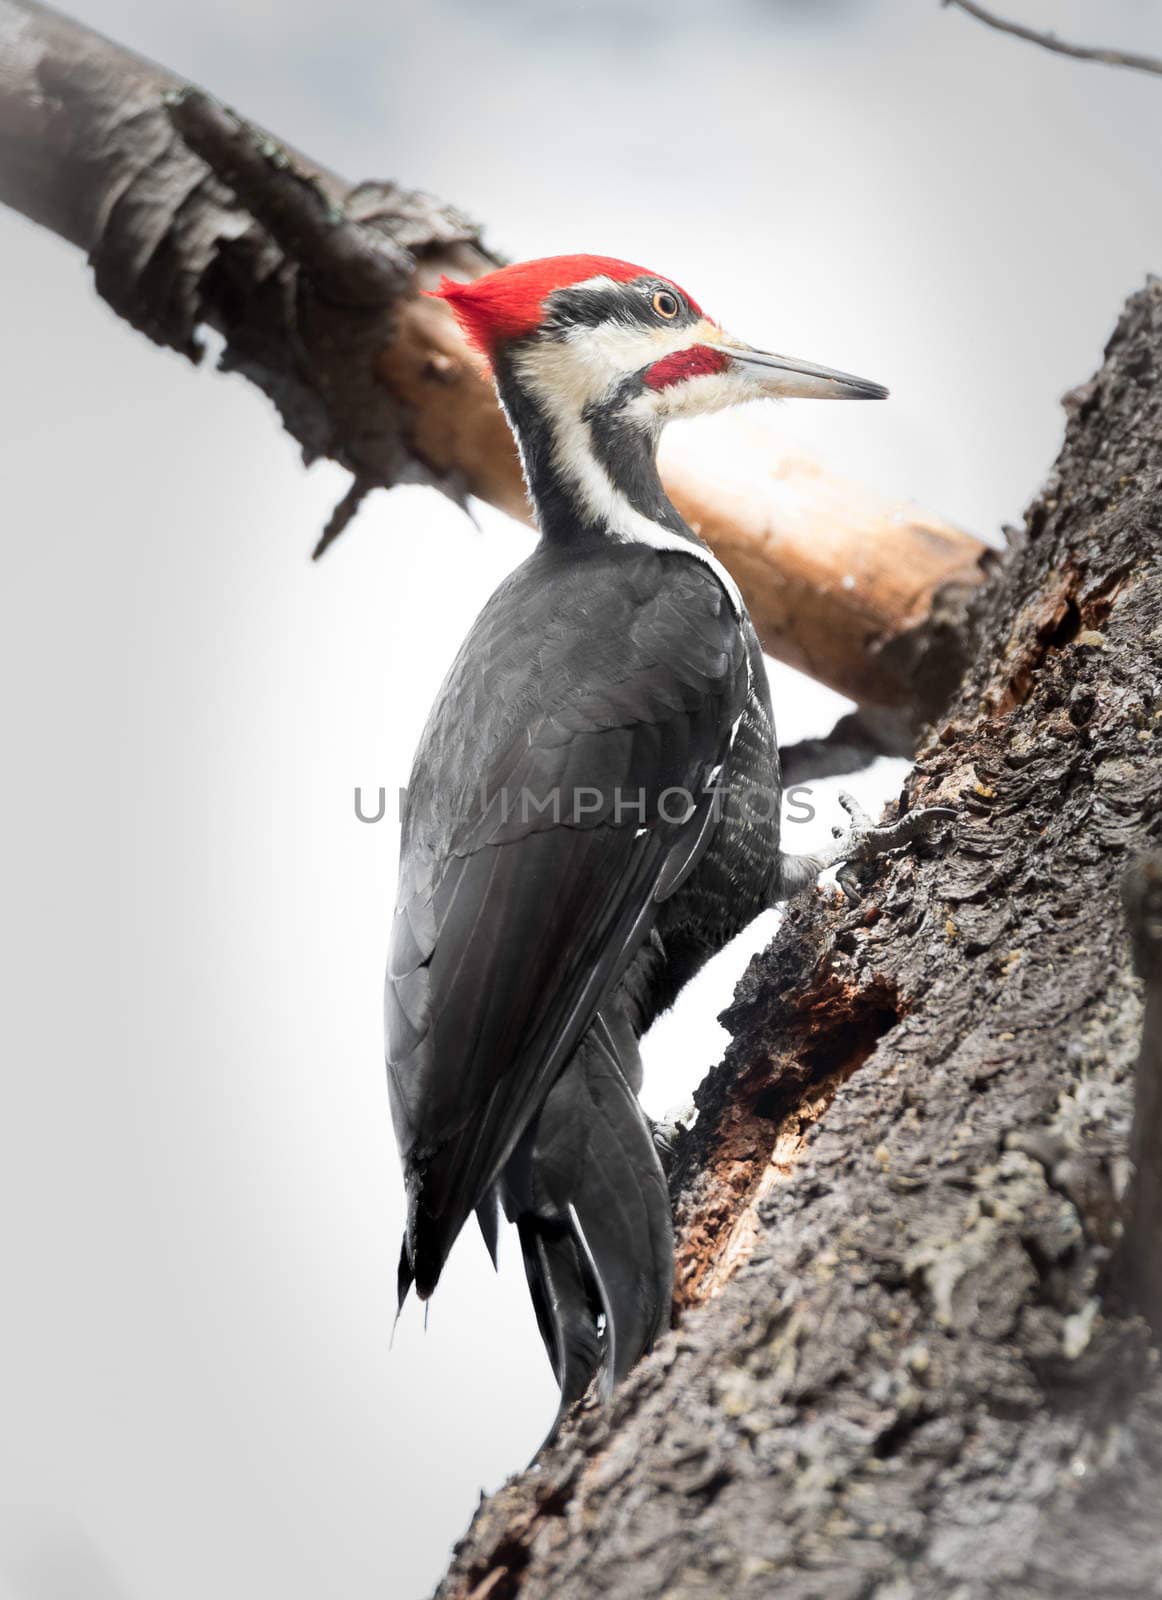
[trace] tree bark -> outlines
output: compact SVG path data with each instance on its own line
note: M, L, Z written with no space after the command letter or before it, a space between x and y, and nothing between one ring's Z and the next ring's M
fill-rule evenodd
M308 460L327 455L351 471L353 483L320 541L319 553L340 534L371 489L406 481L431 483L460 499L471 493L522 519L528 511L513 442L488 381L443 304L418 296L444 273L467 279L499 264L472 222L430 198L382 181L352 185L244 123L178 78L31 0L0 0L0 198L87 251L98 289L118 313L151 338L198 360L200 324L213 326L225 339L222 367L241 372L271 397ZM745 493L669 455L663 473L675 501L736 577L767 651L865 705L897 714L876 719L881 745L910 753L913 733L946 698L963 665L963 614L988 559L984 545L942 520L834 477L789 452L770 430L759 440L770 470Z
M1118 1259L1120 1286L1128 1301L1138 1307L1162 1342L1162 851L1136 861L1126 878L1124 897L1136 969L1145 985L1145 1007L1140 1054L1135 1076L1135 1102L1130 1150L1133 1171L1126 1205L1126 1223Z
M901 802L957 805L957 837L943 853L882 864L854 910L829 892L792 908L772 946L752 963L725 1018L734 1042L698 1094L699 1120L680 1148L674 1186L679 1231L676 1328L623 1386L609 1411L582 1407L552 1449L481 1507L438 1592L442 1600L661 1600L732 1597L1018 1600L1162 1595L1162 1372L1148 1326L1161 1251L1156 1075L1133 1096L1144 1007L1124 928L1119 888L1126 864L1162 836L1162 286L1154 280L1128 303L1096 379L1071 396L1061 458L975 613L978 648L952 705L922 750ZM1139 960L1154 987L1140 1070L1158 1073L1158 861L1135 878ZM1131 1183L1131 1147L1143 1165Z

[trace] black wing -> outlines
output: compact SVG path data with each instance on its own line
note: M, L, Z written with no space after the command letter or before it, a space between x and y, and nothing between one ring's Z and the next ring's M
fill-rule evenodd
M486 1193L554 1079L650 927L658 904L687 875L707 842L717 814L706 783L727 758L748 682L747 649L725 593L703 562L638 546L613 546L567 557L543 545L494 596L477 621L445 683L417 754L404 825L398 905L391 940L385 1003L388 1068L393 1115L410 1193L402 1286L413 1274L420 1294L429 1294L463 1221Z

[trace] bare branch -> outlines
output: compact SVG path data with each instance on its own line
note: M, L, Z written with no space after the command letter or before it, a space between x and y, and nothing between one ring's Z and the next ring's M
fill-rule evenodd
M1076 45L1060 39L1050 31L1041 31L1002 18L984 8L973 0L941 0L944 6L955 6L990 27L1040 46L1050 51L1076 59L1132 69L1162 76L1162 59L1142 54L1102 48Z

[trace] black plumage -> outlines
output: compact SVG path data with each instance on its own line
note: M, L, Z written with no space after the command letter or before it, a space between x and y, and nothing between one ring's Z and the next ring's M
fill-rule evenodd
M498 1176L531 1116L671 898L719 832L709 778L729 760L733 730L746 706L752 670L743 634L717 579L699 562L643 546L594 542L583 552L542 544L485 606L450 672L417 753L404 824L399 899L391 941L386 998L387 1049L393 1114L409 1176L408 1262L420 1293L429 1294L463 1222Z
M460 1229L474 1209L493 1255L500 1212L516 1224L538 1323L561 1390L562 1412L602 1370L607 1393L669 1322L674 1241L667 1189L650 1125L640 1109L639 1037L699 967L791 883L807 883L822 862L788 868L779 851L779 768L769 696L759 643L735 587L666 497L653 459L659 429L680 398L687 409L713 409L739 397L739 364L750 360L761 393L796 367L729 343L680 289L636 268L602 258L569 258L505 269L473 284L442 286L458 317L489 358L520 449L542 540L484 607L450 670L424 731L409 786L385 998L389 1091L409 1199L398 1286L430 1295ZM803 366L804 393L882 394L861 381Z

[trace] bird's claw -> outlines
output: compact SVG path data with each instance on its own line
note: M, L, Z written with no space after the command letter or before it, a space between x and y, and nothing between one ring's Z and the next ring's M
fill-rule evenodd
M861 898L856 872L857 867L874 861L889 851L909 845L920 839L928 840L957 817L955 809L941 806L921 807L907 812L892 824L875 824L852 795L843 790L837 798L851 819L851 827L846 831L836 826L831 830L836 841L823 860L824 867L839 866L835 879L851 904L858 904Z
M669 1176L676 1155L678 1142L683 1130L678 1124L665 1122L654 1122L651 1129L654 1146L664 1173Z
M681 1137L691 1128L697 1116L697 1110L692 1100L672 1109L659 1120L650 1119L653 1141L664 1172L669 1176Z

